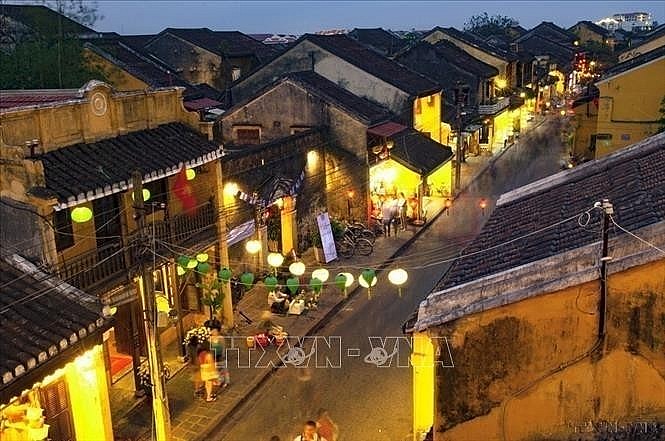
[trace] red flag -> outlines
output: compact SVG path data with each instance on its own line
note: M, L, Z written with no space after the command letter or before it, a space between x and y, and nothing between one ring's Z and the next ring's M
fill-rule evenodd
M173 192L180 202L184 213L191 215L195 214L197 203L190 184L188 180L187 181L186 167L183 166L182 170L178 174L173 185Z

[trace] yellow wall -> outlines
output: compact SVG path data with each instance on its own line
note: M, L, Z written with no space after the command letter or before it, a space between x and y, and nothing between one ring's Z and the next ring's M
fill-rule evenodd
M490 144L496 144L502 147L504 140L508 138L512 134L513 130L513 118L510 111L506 109L500 113L493 118L493 138Z
M665 77L665 58L645 64L636 69L618 75L607 80L596 83L600 94L596 134L609 134L613 137L606 143L599 141L596 148L596 158L601 157L626 146L637 142L655 133L658 128L659 110L661 101L665 95L665 81L659 80Z
M402 192L408 197L417 194L417 189L421 179L420 175L405 167L392 159L388 159L380 163L370 167L370 191L375 191L383 180L387 195Z
M420 440L423 435L427 433L434 423L435 367L434 347L428 335L424 333L417 333L412 336L413 352L411 356L411 363L413 370L413 431L415 440Z
M441 102L441 93L434 94L424 97L416 98L413 105L414 125L415 129L422 132L428 132L431 138L441 143L441 117L442 113ZM417 112L419 108L421 112Z
M453 187L452 176L452 161L449 161L438 169L436 170L427 177L427 184L432 191L432 196L450 196ZM443 191L443 195L438 191Z
M665 258L611 275L609 281L607 332L603 357L587 356L597 341L599 284L597 280L464 317L437 329L438 333L448 337L455 368L437 370L437 425L446 428L445 432L435 434L435 440L452 440L505 439L513 441L540 439L567 439L575 434L573 430L589 421L644 421L650 418L665 421L665 322L660 318L665 317Z
M596 133L597 123L597 105L592 101L581 104L573 108L575 115L573 123L575 128L573 144L573 154L578 157L594 158L595 154L589 149L591 141L591 135Z
M113 63L98 55L89 49L85 49L84 56L90 66L104 72L107 80L112 86L118 90L126 91L135 90L144 90L150 86L144 82Z

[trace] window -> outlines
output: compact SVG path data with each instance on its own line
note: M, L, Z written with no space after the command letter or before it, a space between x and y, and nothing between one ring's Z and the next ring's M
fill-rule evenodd
M235 81L239 79L241 75L241 68L239 67L232 67L232 81Z
M311 129L311 127L307 126L291 126L291 135L301 132L306 131Z
M260 127L243 127L241 128L234 128L235 134L235 139L237 144L244 145L251 145L260 143Z
M597 134L596 137L596 147L605 148L610 148L612 145L612 135L610 134Z
M55 238L56 250L60 252L74 245L74 240L72 223L69 209L64 209L55 212L54 216Z

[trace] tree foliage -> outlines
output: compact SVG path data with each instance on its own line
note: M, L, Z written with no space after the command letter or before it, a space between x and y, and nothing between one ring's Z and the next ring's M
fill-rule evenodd
M464 30L485 37L492 35L503 35L510 36L509 30L511 26L516 26L520 23L516 19L498 14L490 16L485 11L484 13L471 16L464 24Z
M40 0L39 3L44 5L55 11L57 11L75 21L86 26L92 26L104 17L98 12L98 1L80 0Z
M106 76L103 72L88 65L83 54L83 47L80 41L73 39L54 40L37 39L18 43L10 54L0 53L0 89L39 89L62 88L79 88L88 81L94 79L106 81Z

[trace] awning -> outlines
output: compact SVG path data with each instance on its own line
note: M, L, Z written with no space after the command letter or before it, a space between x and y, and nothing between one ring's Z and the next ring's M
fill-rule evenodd
M389 137L397 133L401 132L407 128L406 126L391 121L368 128L367 133L379 136L385 137Z
M227 235L227 245L230 246L235 244L253 235L255 231L255 220L249 220L230 230Z
M205 97L205 98L196 99L184 102L184 106L187 110L191 111L195 111L202 110L215 107L222 105L221 102Z
M393 137L394 141L394 146L390 151L390 157L401 164L422 176L426 176L436 170L451 159L453 155L451 147L439 143L424 134L413 129L408 129Z

